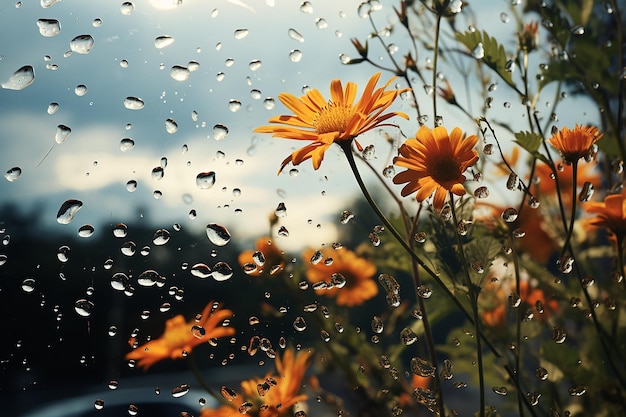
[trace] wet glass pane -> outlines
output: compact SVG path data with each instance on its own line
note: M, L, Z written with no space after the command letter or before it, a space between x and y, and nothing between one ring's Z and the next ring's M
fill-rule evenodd
M150 416L251 416L550 415L620 415L626 399L623 242L626 232L624 193L624 5L616 1L522 2L407 1L163 0L108 1L8 1L0 7L0 117L2 129L0 170L0 402L7 415L23 417Z

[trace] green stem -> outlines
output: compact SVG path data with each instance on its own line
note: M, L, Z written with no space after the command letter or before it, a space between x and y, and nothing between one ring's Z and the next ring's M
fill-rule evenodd
M455 230L454 231L456 238L463 269L466 278L474 316L474 326L476 337L476 347L479 382L479 402L480 404L479 417L485 417L485 387L483 363L482 351L480 322L478 314L478 293L475 286L472 282L469 270L469 265L466 259L462 239L460 235L456 230L456 226L458 223L454 202L454 194L449 192L452 215Z
M569 225L566 231L566 238L565 242L561 251L560 257L563 257L570 243L573 234L574 226L576 215L576 211L577 177L577 171L578 161L574 161L572 164L572 187L571 206L570 220Z
M522 312L518 305L516 308L515 306L516 316L516 335L515 360L515 374L517 378L517 385L521 386L521 332ZM521 297L520 287L521 287L519 258L516 251L512 231L509 231L509 242L511 246L515 277L516 293ZM518 406L518 412L520 417L524 417L523 401L524 395L522 391L518 388L517 392Z
M432 88L433 103L434 127L437 127L437 95L436 91L437 77L437 71L438 55L439 44L440 26L442 15L443 14L439 13L437 15L435 30L434 50L433 65Z
M221 395L217 395L204 379L199 369L196 361L192 351L189 352L187 357L190 368L194 376L202 388L210 395L219 401L224 401L224 399Z

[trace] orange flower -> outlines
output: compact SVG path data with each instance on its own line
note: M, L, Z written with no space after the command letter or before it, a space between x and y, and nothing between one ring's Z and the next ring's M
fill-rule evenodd
M596 217L588 221L588 224L598 227L605 227L612 233L617 236L622 237L626 235L626 201L624 192L620 194L613 194L606 196L604 202L590 202L585 205L586 211L589 213L596 213Z
M309 366L313 351L309 349L300 351L296 354L293 349L286 349L281 360L278 355L275 360L277 375L269 373L263 378L253 378L246 381L242 381L241 386L243 399L241 405L237 406L233 403L221 407L216 410L206 408L201 410L200 417L211 417L216 416L221 417L234 416L244 414L253 414L253 407L257 406L261 417L277 417L291 414L291 407L298 402L307 400L307 394L300 394L303 378ZM245 412L240 414L245 407Z
M212 301L207 304L199 318L186 322L182 315L178 315L166 321L165 331L158 339L152 340L128 353L125 359L137 361L137 366L142 367L146 370L158 361L169 358L174 359L180 358L191 352L194 347L206 342L210 339L235 335L235 328L222 325L222 321L233 316L233 311L226 309L221 309L219 305ZM129 341L134 344L134 338Z
M367 300L376 296L378 292L378 286L372 278L376 271L376 267L372 262L360 257L354 252L344 248L333 250L324 247L321 252L324 261L312 262L307 265L306 277L310 283L326 283L325 288L316 289L316 293L336 297L336 305L349 306L361 305ZM303 254L303 258L307 261L312 259L317 252L309 248Z
M433 205L436 210L441 210L444 205L448 190L457 195L466 194L463 185L465 178L463 174L465 170L474 164L479 159L477 151L473 149L479 139L474 135L464 138L460 128L454 128L449 135L444 127L437 127L432 130L423 125L416 134L416 138L407 140L399 149L400 155L394 159L394 164L408 169L396 175L392 181L396 184L407 183L401 191L403 197L417 191L416 198L419 203L433 195Z
M599 132L597 128L589 126L586 127L576 124L574 130L564 127L553 135L549 140L550 144L561 153L563 160L567 163L573 163L582 158L586 158L594 154L593 146L603 135Z
M283 253L272 241L270 237L262 237L256 240L256 250L251 250L243 251L238 257L238 261L247 275L258 276L265 274L273 276L279 274L284 270L285 264L283 257Z
M538 40L538 28L539 26L537 21L533 21L524 25L523 31L518 33L518 41L520 49L530 52L537 48Z
M370 78L360 100L355 104L357 85L349 81L344 89L340 80L332 80L330 88L331 99L327 102L317 89L311 89L305 95L298 98L288 93L280 93L279 98L283 104L295 113L295 115L284 115L272 117L268 122L279 124L278 126L260 126L253 131L261 133L272 133L274 137L311 141L313 142L294 152L282 162L279 172L290 162L295 166L308 159L312 159L314 169L319 169L326 151L335 141L352 141L356 136L378 127L386 125L384 122L391 117L398 116L408 119L406 114L399 112L391 112L383 114L397 97L401 93L409 89L384 91L396 77L391 79L382 87L374 90L381 74L377 73ZM358 148L362 149L359 143L355 141Z

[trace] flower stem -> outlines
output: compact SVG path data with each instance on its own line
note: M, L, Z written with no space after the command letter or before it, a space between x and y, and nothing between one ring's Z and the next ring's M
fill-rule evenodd
M455 228L458 223L454 202L454 194L449 192L452 215L455 229L454 231L462 264L462 267L466 277L474 318L474 326L476 337L476 347L479 383L479 404L480 402L479 417L485 417L485 387L483 363L481 339L481 335L480 322L478 314L478 293L476 289L471 280L468 265L469 265L466 259L462 240L460 235Z
M210 395L214 398L219 401L223 401L225 399L221 396L218 396L213 390L207 383L204 379L198 367L197 363L193 354L193 352L189 352L187 357L190 368L194 376L202 388Z
M573 232L576 214L576 204L577 182L577 171L578 161L574 161L572 164L572 191L571 206L570 222L568 227L566 231L566 239L562 249L560 257L563 257L569 245Z
M433 67L432 87L433 105L433 110L434 120L433 118L434 127L437 127L437 93L436 89L437 77L437 70L439 42L440 26L442 15L441 13L437 13L437 16L435 30L434 48Z

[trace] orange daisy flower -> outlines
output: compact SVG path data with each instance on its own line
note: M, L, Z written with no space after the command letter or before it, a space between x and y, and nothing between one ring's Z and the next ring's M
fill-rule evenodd
M334 250L325 248L320 251L325 260L314 263L308 263L306 274L307 280L312 283L318 283L327 282L325 288L316 289L316 293L336 297L336 305L349 306L361 305L369 299L375 297L378 292L378 286L372 278L376 272L376 265L364 258L360 257L354 252L344 248ZM307 262L314 257L316 251L309 249L303 252L303 257Z
M463 132L458 128L454 128L449 135L444 127L437 127L432 130L423 125L413 138L408 140L399 148L400 156L394 157L394 164L408 169L396 175L393 179L394 184L407 183L401 191L403 197L417 191L416 197L417 201L421 202L433 195L433 205L436 210L441 210L444 205L448 190L457 195L466 194L463 185L465 180L464 171L475 163L479 157L477 151L473 149L479 139L474 134L463 139Z
M597 128L590 126L586 127L576 124L574 130L564 127L553 135L549 140L550 144L559 151L563 159L567 163L572 163L576 162L580 159L590 156L593 151L593 146L603 135L599 132Z
M178 315L166 321L164 333L158 338L136 348L126 355L126 359L137 361L137 366L142 367L146 370L155 363L164 359L176 359L184 357L186 353L191 352L194 347L206 342L210 339L232 336L236 333L234 328L222 325L224 320L233 316L233 311L226 309L221 309L219 305L211 301L207 305L199 317L186 322L184 316ZM134 346L134 337L129 342Z
M340 80L332 80L330 87L331 100L327 101L317 89L311 89L305 95L298 98L288 93L279 93L279 99L284 105L295 113L295 115L284 115L272 117L268 122L279 124L259 127L253 131L261 133L272 133L274 137L309 141L313 142L294 152L282 162L279 172L290 162L295 166L308 159L312 159L314 169L319 169L326 151L335 141L352 141L356 136L378 127L386 125L384 122L394 116L399 116L408 120L408 116L400 112L392 112L384 113L398 96L407 89L385 91L395 78L390 79L382 88L374 89L381 75L377 73L370 78L360 99L355 103L357 88L356 83L348 82L344 90ZM358 148L362 150L361 145L355 141Z
M238 257L238 261L241 266L248 275L259 276L266 274L272 276L279 274L284 270L285 264L283 253L273 242L270 237L262 237L256 240L256 250L249 250L241 252Z
M309 366L314 350L308 349L294 353L294 349L286 349L282 358L276 356L275 363L277 374L269 373L263 378L252 378L241 383L242 397L241 406L231 403L216 409L202 409L199 417L211 417L216 416L221 417L234 416L243 414L252 415L258 415L264 417L276 417L288 415L292 415L291 408L298 402L307 400L309 396L300 393L304 376ZM241 412L242 407L245 408L245 412Z
M604 202L592 202L585 204L586 211L589 213L595 213L596 217L588 221L588 224L598 227L605 227L614 235L622 237L626 235L626 204L625 193L613 194L606 196Z

